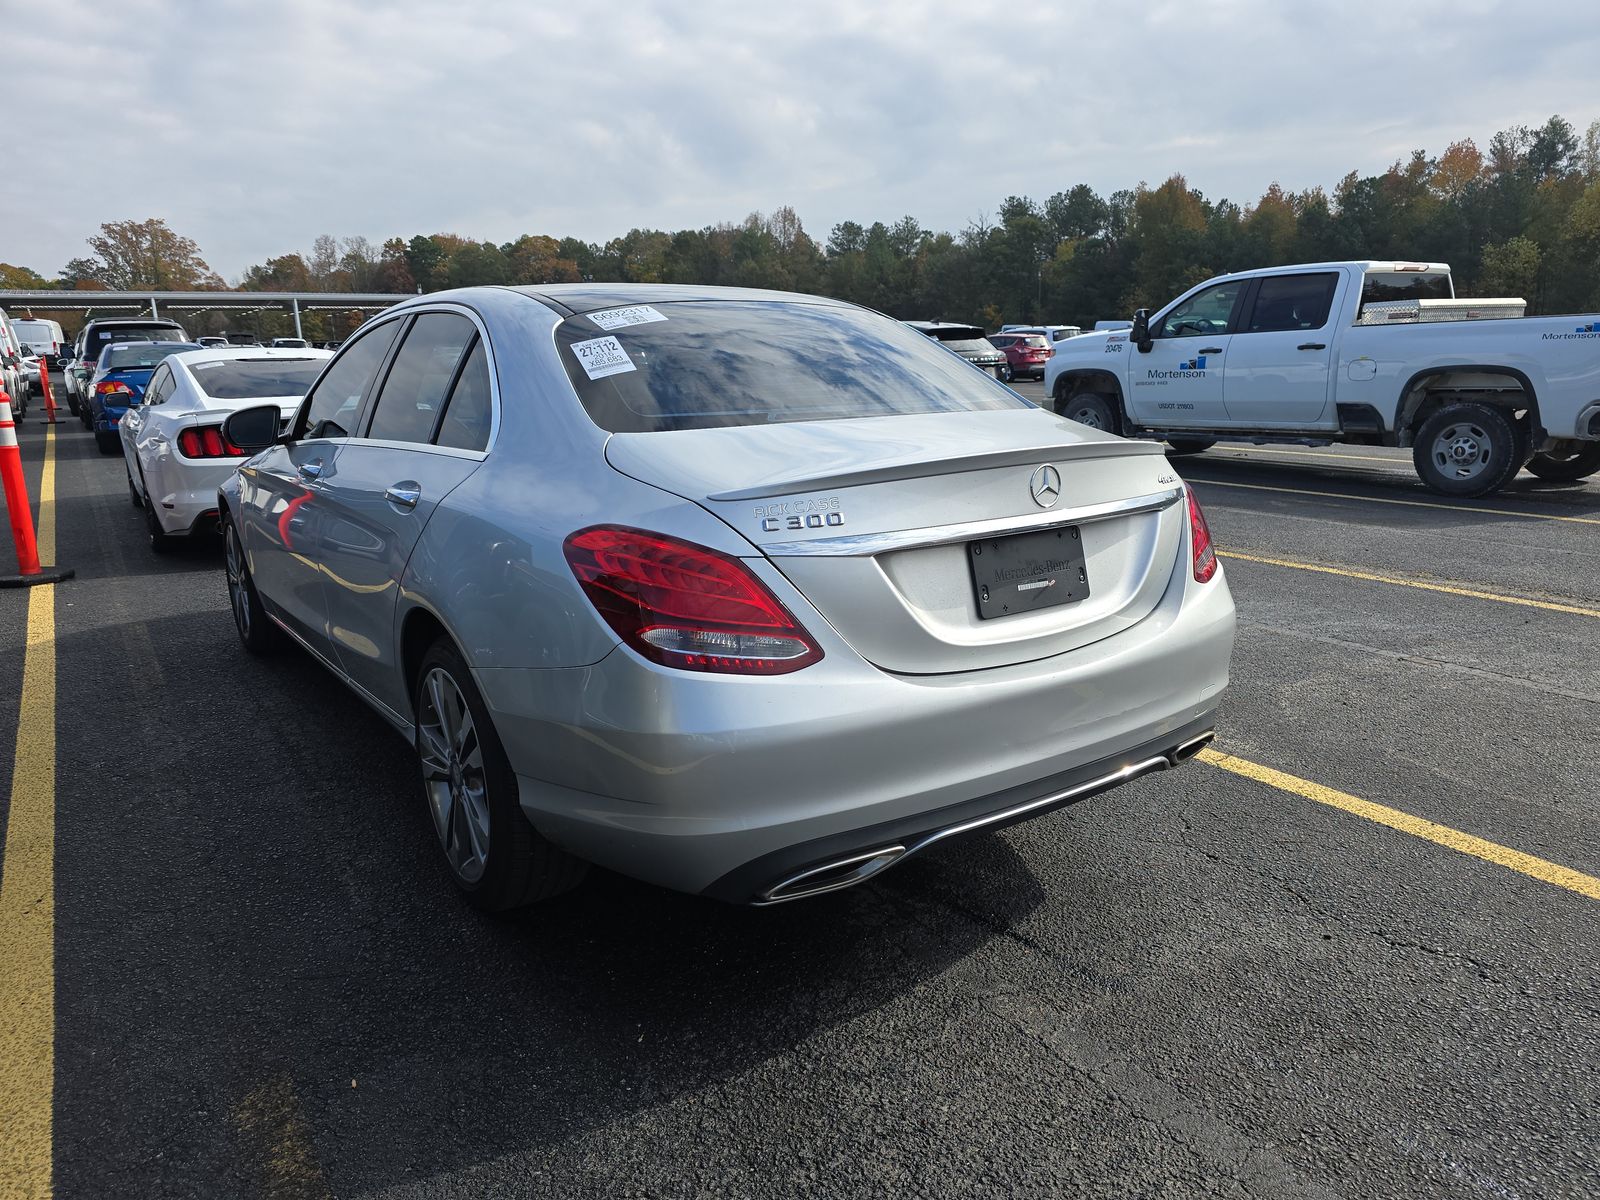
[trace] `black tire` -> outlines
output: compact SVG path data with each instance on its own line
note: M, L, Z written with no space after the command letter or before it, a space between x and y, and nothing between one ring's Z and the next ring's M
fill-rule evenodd
M1120 433L1120 424L1117 415L1117 406L1114 397L1095 392L1078 392L1058 404L1057 411L1063 416L1082 424L1111 433Z
M66 393L66 399L68 408L71 415L75 417L79 416L79 402L76 393L72 391L67 391L63 382L63 389Z
M1014 382L1015 376L1013 369L1008 363L1000 365L998 372L1000 380L1008 384Z
M1167 442L1169 447L1169 454L1181 456L1199 453L1209 449L1216 445L1217 439L1178 439L1168 438Z
M163 530L151 498L146 494L141 503L151 551L156 554L163 555L171 551L175 546L177 539Z
M1478 497L1498 491L1518 473L1526 457L1526 439L1504 409L1477 403L1452 403L1437 410L1425 420L1417 432L1413 448L1413 461L1418 475L1428 487L1447 496Z
M143 509L143 500L125 459L125 472L132 507Z
M1536 453L1525 463L1526 469L1541 479L1554 482L1569 482L1588 477L1600 471L1600 442L1583 443L1581 450L1565 453Z
M527 820L520 807L517 780L485 704L464 661L448 638L440 638L429 648L418 667L412 690L416 727L414 740L426 814L442 847L450 877L469 902L484 911L500 912L552 897L573 888L585 875L589 866L542 837ZM429 719L437 706L424 695L431 680L442 671L470 713L476 748L479 767L452 756L449 778L426 767L432 755L425 745L440 740L441 725ZM462 874L451 848L452 840L468 836L465 790L474 780L481 785L486 803L488 846L477 878ZM431 787L444 787L452 798L442 831Z
M109 430L96 430L95 437L97 448L102 455L110 456L121 452L120 434L114 429Z
M282 635L265 613L251 575L233 520L225 514L222 519L224 530L224 564L231 609L240 639L247 651L258 656L269 656L280 647Z

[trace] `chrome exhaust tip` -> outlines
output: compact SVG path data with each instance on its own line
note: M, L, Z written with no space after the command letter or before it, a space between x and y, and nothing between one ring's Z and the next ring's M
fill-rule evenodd
M760 893L754 904L766 905L813 896L853 886L875 875L891 865L906 853L906 846L895 844L845 858L814 867L790 877Z
M1215 739L1215 730L1208 730L1180 744L1171 752L1170 757L1174 765L1187 761L1195 756Z

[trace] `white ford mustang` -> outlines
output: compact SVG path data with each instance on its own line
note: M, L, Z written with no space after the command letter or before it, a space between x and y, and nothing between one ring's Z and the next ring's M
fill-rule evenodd
M275 402L288 420L332 354L328 351L250 347L191 351L168 356L150 378L141 404L128 410L119 427L132 503L144 511L152 549L160 554L171 547L175 539L215 528L218 487L247 455L222 437L222 423L234 410Z

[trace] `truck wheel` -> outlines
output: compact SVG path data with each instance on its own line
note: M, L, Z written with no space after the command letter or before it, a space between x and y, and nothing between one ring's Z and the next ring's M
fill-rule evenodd
M1422 481L1433 490L1450 496L1475 497L1495 492L1511 480L1522 466L1526 445L1508 414L1499 408L1477 403L1456 403L1443 406L1426 419L1418 431L1413 448L1414 467Z
M1111 433L1117 433L1118 429L1113 398L1103 394L1090 392L1079 392L1059 405L1058 412L1069 419L1086 426Z
M1174 439L1166 439L1170 448L1169 453L1176 455L1188 455L1202 452L1211 448L1216 444L1216 439Z
M1525 465L1530 472L1544 480L1559 482L1569 482L1588 477L1600 471L1600 442L1584 443L1580 449L1563 452L1559 451L1534 454Z

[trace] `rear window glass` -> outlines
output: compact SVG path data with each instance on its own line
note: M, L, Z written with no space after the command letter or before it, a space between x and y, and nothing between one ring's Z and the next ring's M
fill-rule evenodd
M92 329L88 335L89 357L98 357L99 352L107 345L119 342L152 341L168 341L181 340L184 335L182 329L175 326L118 328L112 326Z
M557 342L567 374L592 421L611 432L646 432L940 412L1024 409L1032 405L990 377L977 371L911 327L865 310L800 302L708 301L665 303L646 308L608 310L567 319L557 329ZM618 311L634 314L626 325L611 316Z
M211 398L229 400L304 396L328 360L324 358L304 359L237 359L190 364L189 370L202 391Z
M1449 299L1453 296L1450 274L1442 272L1370 272L1363 277L1362 307L1369 303L1427 299Z
M169 355L189 350L201 349L198 345L186 343L160 343L144 342L134 344L113 346L103 353L101 367L109 371L148 368L153 368Z
M1029 336L1021 339L1022 344L1030 348L1039 349L1047 349L1049 345L1045 338L1041 336Z

